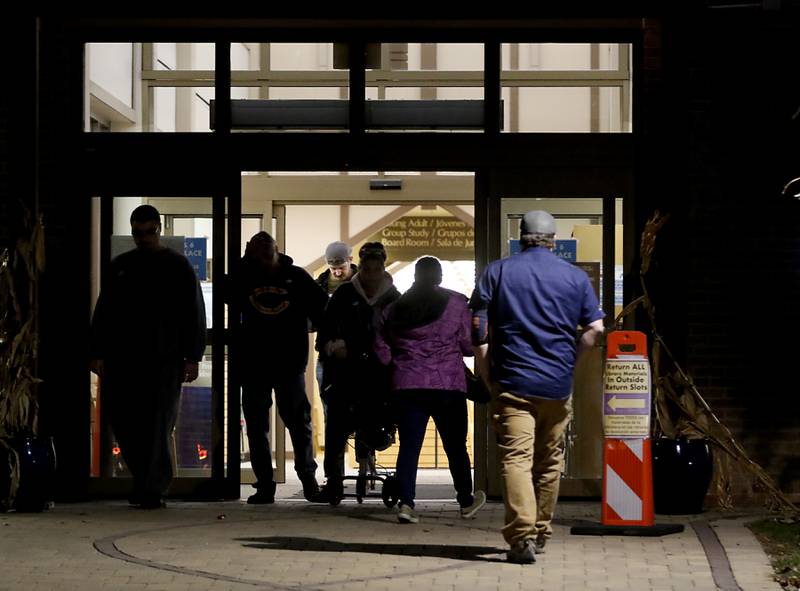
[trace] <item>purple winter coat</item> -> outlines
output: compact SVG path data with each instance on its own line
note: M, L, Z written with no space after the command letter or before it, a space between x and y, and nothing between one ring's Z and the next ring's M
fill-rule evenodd
M393 390L429 389L465 392L466 386L463 357L473 355L471 343L471 314L465 296L457 292L441 288L436 288L450 297L443 314L436 320L429 324L394 334L387 320L395 304L388 307L383 314L383 328L377 333L374 348L381 362L391 367Z

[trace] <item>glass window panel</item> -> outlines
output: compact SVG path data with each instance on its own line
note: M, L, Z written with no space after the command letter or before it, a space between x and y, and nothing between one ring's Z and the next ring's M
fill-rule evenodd
M158 87L152 88L153 132L210 132L210 104L215 92L213 87L185 87Z
M347 87L316 87L312 86L296 87L280 87L274 86L269 89L269 99L276 99L346 99L348 91Z
M270 61L270 69L278 71L330 71L334 70L333 43L270 43L269 51Z
M153 59L152 70L180 71L215 71L215 44L211 43L153 43Z
M621 88L615 87L596 88L579 86L563 87L517 87L505 86L502 90L504 117L503 132L547 132L580 133L603 132L630 132L629 108L623 109Z
M260 52L261 44L257 43L249 43L233 42L231 45L231 71L260 70Z
M622 53L619 48L631 49L629 44L612 44L608 43L592 44L585 43L573 44L531 43L521 43L519 44L503 44L501 49L502 69L512 71L579 71L618 70L627 69L627 64L621 64L619 60Z
M440 43L436 45L436 62L434 70L443 71L483 71L484 67L484 48L483 44L450 43Z
M211 43L89 43L85 45L85 61L87 69L87 83L84 89L84 100L88 107L84 130L91 132L147 132L208 131L208 121L204 121L202 101L208 101L213 94L215 62L215 45Z
M603 199L598 197L586 198L541 198L501 198L501 256L507 256L518 247L520 218L529 210L540 209L550 212L556 220L557 228L555 252L586 271L602 304L603 258ZM591 355L595 357L576 366L573 417L565 436L565 459L564 474L566 478L596 479L602 477L602 422L597 420L602 413L602 396L597 396L597 384L602 385L602 351L598 349ZM613 273L615 283L614 314L618 314L622 308L623 255L623 225L617 224L615 228L615 263ZM622 220L622 198L615 200L615 219ZM558 241L573 242L559 245ZM574 262L569 255L574 252Z
M615 133L631 131L631 88L630 45L609 43L587 44L522 43L502 45L502 97L504 101L504 132L526 132Z
M484 93L483 87L448 87L387 87L385 90L385 98L388 100L450 100L467 99L482 100Z
M133 103L135 43L98 43L86 45L86 58L89 68L89 79L91 84L108 93L129 108L135 107Z

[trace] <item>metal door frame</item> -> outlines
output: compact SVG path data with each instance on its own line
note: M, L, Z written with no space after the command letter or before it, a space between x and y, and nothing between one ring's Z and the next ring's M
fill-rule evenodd
M502 199L561 198L603 197L603 269L614 269L615 227L615 199L623 198L623 215L623 264L625 277L629 274L634 254L634 217L633 203L634 169L632 164L628 167L588 168L584 167L509 169L492 168L480 170L476 176L475 214L476 218L476 271L479 275L488 263L501 257L502 231L501 207ZM475 416L475 486L486 491L489 496L500 497L502 493L498 469L499 460L490 422L488 405L477 405ZM563 485L573 479L564 479L562 483L561 496L599 496L601 482L584 478L577 486ZM604 281L601 299L604 310L614 310L614 281ZM624 284L623 304L630 299L631 285ZM607 329L613 326L613 313L607 315L604 322Z
M225 318L223 290L224 286L224 262L226 253L225 236L225 214L227 197L222 195L193 196L158 193L158 197L191 198L201 197L212 201L213 238L212 277L212 328L208 330L206 345L223 347L223 354L212 354L212 426L211 477L175 477L170 489L170 495L200 499L230 498L234 487L230 472L225 470L224 445L224 387L225 335ZM129 191L122 190L118 192L109 192L99 197L100 278L109 271L111 249L111 237L113 233L113 203L115 198L128 196ZM89 477L87 489L90 495L107 496L124 496L129 493L131 479L106 476ZM235 453L232 459L229 445L229 460L239 458L238 446L234 448ZM236 497L238 497L238 475L236 475ZM229 243L232 238L229 230ZM235 237L238 243L238 231Z

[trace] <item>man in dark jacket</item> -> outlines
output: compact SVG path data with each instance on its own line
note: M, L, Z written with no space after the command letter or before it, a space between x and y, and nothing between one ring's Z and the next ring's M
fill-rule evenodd
M313 501L319 490L315 475L317 465L314 459L312 440L311 409L305 388L305 371L308 359L308 323L319 324L327 301L327 296L306 271L294 265L291 258L278 252L274 238L265 232L259 232L247 243L245 255L233 278L234 289L241 306L242 330L242 404L246 422L251 461L257 480L255 493L248 498L249 504L266 504L274 502L275 487L269 438L269 411L272 405L272 389L275 393L278 412L289 431L295 455L295 469L302 484L305 498Z
M352 261L352 248L343 241L334 241L327 246L325 252L325 258L328 268L316 278L316 283L331 297L340 286L350 281L359 269ZM329 379L325 379L325 354L321 351L317 361L316 374L326 425L328 420L328 399L333 390ZM356 458L363 470L374 469L375 465L375 452L357 438L355 439ZM344 449L342 449L337 465L344 465ZM326 478L328 478L327 469L333 464L329 461L325 463L326 469ZM316 348L319 349L319 341ZM326 457L328 453L326 449Z
M165 506L163 499L173 478L172 435L176 423L182 383L196 380L206 341L205 310L201 291L192 267L185 256L160 245L160 213L151 205L141 205L133 211L130 221L136 249L122 254L112 261L93 315L91 368L101 379L104 417L108 417L126 463L133 477L132 505L153 509Z
M357 429L362 432L357 437L366 443L371 429L381 429L381 403L386 401L389 390L389 372L380 362L374 350L375 335L384 309L401 295L394 286L390 274L385 271L386 252L381 243L370 242L361 247L359 254L359 270L351 281L339 287L330 299L317 339L320 354L325 360L325 386L328 391L328 413L325 432L325 473L328 480L320 499L336 505L343 495L344 453L348 436Z
M342 241L335 241L326 246L325 257L328 268L315 279L317 283L326 293L330 298L339 286L350 281L359 268L352 261L352 248ZM318 359L316 370L316 375L325 414L327 417L327 404L325 388L323 355L321 354Z

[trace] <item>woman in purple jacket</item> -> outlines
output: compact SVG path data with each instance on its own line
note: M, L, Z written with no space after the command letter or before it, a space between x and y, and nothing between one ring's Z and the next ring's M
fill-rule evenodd
M472 518L486 501L484 491L477 491L473 496L471 466L466 447L467 425L466 386L463 357L473 354L471 340L471 316L466 297L459 293L441 288L442 270L438 259L424 256L415 265L415 284L383 313L383 326L376 337L375 349L380 361L391 367L400 442L396 474L400 487L398 519L401 523L416 523L420 520L414 509L415 486L419 457L428 421L432 416L447 456L462 518Z

